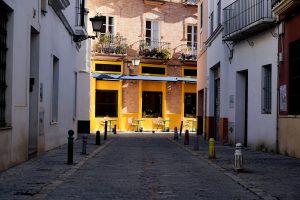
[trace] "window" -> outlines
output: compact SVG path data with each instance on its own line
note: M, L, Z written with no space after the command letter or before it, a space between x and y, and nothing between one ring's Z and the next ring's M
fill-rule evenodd
M195 69L184 69L184 76L196 77L197 75L197 70Z
M6 81L6 55L7 48L6 44L7 26L7 14L5 10L1 8L1 4L0 7L0 127L2 127L6 126L5 114L6 104L5 100L6 98L6 90L7 86Z
M184 117L188 117L192 118L196 117L196 93L185 93L184 100Z
M289 89L288 87L289 95L289 114L294 115L300 115L300 92L299 88L300 82L300 53L299 55L300 49L300 39L297 40L289 44Z
M107 90L109 91L101 90L96 90L96 101L95 116L98 117L106 117L104 116L113 117L118 117L118 91L114 90Z
M272 82L271 69L271 65L266 65L262 67L262 113L265 114L271 114L271 105L272 95L271 86Z
M102 20L103 22L104 20L104 24L102 24L100 32L101 34L105 34L108 33L114 35L115 31L114 24L115 24L114 21L114 17L106 16L101 16Z
M158 41L159 43L160 39L160 35L159 26L159 22L155 21L146 21L146 35L145 39L147 43L148 44L149 44L154 47L159 47Z
M161 75L165 75L165 68L159 67L147 67L143 66L142 69L142 74L150 74Z
M210 35L212 35L214 30L213 22L214 22L213 16L214 16L213 12L212 12L209 18L210 26Z
M75 120L77 116L77 72L75 72L74 75L74 103L73 107L74 105L73 112L73 119Z
M58 103L59 85L59 59L57 57L53 56L53 64L52 81L52 113L52 117L51 121L53 122L57 122L58 120Z
M203 3L201 3L200 8L200 28L204 27L203 26Z
M97 64L95 65L95 69L96 71L111 72L122 72L122 68L121 65L105 64Z
M145 118L153 118L162 117L162 92L143 92L142 97L142 117Z
M196 48L197 46L197 26L191 25L189 26L187 26L187 45L188 47L192 47Z
M217 19L218 21L217 22L218 26L221 25L221 0L217 3L217 6L218 14Z
M85 0L76 0L76 19L75 23L77 23L74 25L79 26L85 26L85 15L84 17L85 13Z

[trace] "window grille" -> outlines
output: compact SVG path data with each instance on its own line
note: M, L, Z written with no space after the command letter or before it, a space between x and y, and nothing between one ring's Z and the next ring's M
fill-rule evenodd
M6 83L6 56L7 48L6 44L7 28L7 14L5 10L0 7L0 127L2 127L6 126L5 115L6 104L5 97L6 99L5 95L7 86Z
M213 25L214 21L214 16L213 18L214 14L213 12L212 12L209 18L210 24L210 35L212 35L214 30L214 23Z
M84 28L85 24L84 16L85 12L85 0L76 0L76 24L74 25L79 26L83 26Z
M263 70L262 91L262 113L265 114L271 114L271 105L272 95L271 86L272 82L271 69L271 65L265 65L264 67L263 65Z

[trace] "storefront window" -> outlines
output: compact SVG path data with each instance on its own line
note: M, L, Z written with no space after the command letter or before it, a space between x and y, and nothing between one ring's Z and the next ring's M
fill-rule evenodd
M96 103L95 116L98 117L106 117L104 116L113 117L117 117L118 115L118 91L109 91L97 90L96 93Z
M151 118L162 117L162 93L160 92L143 92L142 97L142 117L145 118Z
M196 117L196 93L185 93L184 102L184 117L188 117L192 118Z

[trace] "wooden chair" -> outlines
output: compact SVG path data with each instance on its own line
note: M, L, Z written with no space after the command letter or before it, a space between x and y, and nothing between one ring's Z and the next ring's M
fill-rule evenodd
M130 117L128 118L129 130L130 132L131 128L132 126L134 131L138 125L134 120L134 118Z
M153 124L156 126L156 130L157 130L161 127L162 129L164 124L162 119L163 118L159 117L158 118L153 120Z
M190 121L186 120L188 119L183 119L183 129L185 130L189 130L190 128Z

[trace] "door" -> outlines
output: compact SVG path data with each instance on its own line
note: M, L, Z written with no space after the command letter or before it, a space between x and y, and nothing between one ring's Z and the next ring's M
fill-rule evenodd
M39 83L39 34L32 28L31 32L30 53L30 68L29 89L29 130L28 151L28 157L30 158L34 157L37 153L38 145L38 111Z
M217 142L218 138L219 130L220 114L220 79L219 77L215 79L215 96L214 100L215 98L214 113L214 137Z

